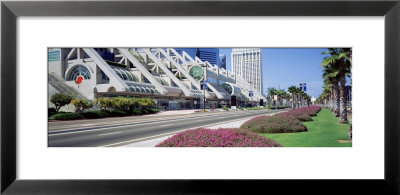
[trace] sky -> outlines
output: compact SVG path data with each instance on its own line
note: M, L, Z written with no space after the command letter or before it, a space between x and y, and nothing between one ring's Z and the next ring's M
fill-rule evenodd
M321 63L324 57L321 53L327 49L323 48L262 48L262 67L263 71L262 75L263 79L263 93L267 96L267 88L274 87L278 89L283 89L287 90L289 86L293 85L297 86L301 83L306 83L307 87L306 93L317 98L323 92L323 83ZM231 48L220 48L218 53L227 55L227 69L231 71Z

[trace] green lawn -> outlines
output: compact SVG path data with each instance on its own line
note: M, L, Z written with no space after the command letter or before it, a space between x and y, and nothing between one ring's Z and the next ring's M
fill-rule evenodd
M348 130L351 126L348 124L339 124L339 118L335 118L333 113L328 109L323 108L318 114L317 116L313 117L313 121L307 122L302 122L307 126L308 132L289 133L269 134L260 134L266 137L273 139L285 147L351 147L353 143L339 143L338 140L341 139L346 140L348 137Z

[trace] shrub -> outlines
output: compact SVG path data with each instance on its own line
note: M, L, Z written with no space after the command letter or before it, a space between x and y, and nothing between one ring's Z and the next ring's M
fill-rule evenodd
M131 113L135 113L135 111L134 110L140 107L143 109L149 109L155 106L155 100L150 98L145 98L125 97L120 96L118 97L110 98L102 97L104 98L99 98L95 100L95 104L99 104L100 108L104 110L117 109L117 110L128 111Z
M60 108L63 106L67 105L67 104L71 103L72 98L73 100L72 96L60 93L55 93L57 94L52 95L50 100L55 106L56 113L58 113Z
M198 128L200 129L189 130L179 133L171 137L156 145L156 147L278 147L282 146L273 140L256 134L257 133L250 132L246 130L241 130L234 128L229 128L214 130L202 128Z
M48 115L49 117L55 114L56 114L56 109L52 107L48 108Z
M155 103L155 100L150 98L141 98L139 99L138 100L138 105L142 107L144 109L148 109L152 107L154 107Z
M138 115L139 115L143 114L142 110L136 109L134 109L133 112L133 114Z
M92 101L91 103L90 101L83 99L74 99L70 102L75 106L76 110L76 112L82 112L86 109L93 107Z
M310 106L308 107L304 107L294 110L297 111L302 112L311 116L316 116L317 114L321 109L321 107L319 106Z
M111 110L107 112L111 115L109 116L126 116L130 115L128 112L114 109Z
M147 110L142 110L142 114L148 114L150 112Z
M123 97L114 97L116 98L111 98L111 105L114 109L123 110L129 110L130 105L134 103L131 100L131 98Z
M102 118L111 116L111 115L108 111L100 110L94 110L92 111L86 111L81 113L81 115L85 118L89 119Z
M290 115L279 115L267 116L263 115L265 116L259 116L251 119L247 121L240 126L240 129L246 129L253 132L262 133L283 133L298 132L307 131L307 127L303 124L297 119Z
M229 111L229 108L225 106L222 108L222 109L226 111Z
M279 115L286 116L284 115L289 115L301 121L312 121L312 120L311 116L305 113L298 110L293 110L291 111L290 111L278 114Z
M83 116L77 113L59 113L57 114L56 114L50 117L51 120L70 120L79 119L83 119Z
M147 111L150 113L157 113L161 111L158 109L148 109Z
M266 106L265 109L282 109L289 108L289 106L276 106L278 107L272 106Z
M250 110L261 110L265 108L255 107L249 107L245 109Z
M94 100L96 101L94 101L96 105L98 104L102 110L106 110L111 107L112 103L111 105L111 102L110 98L104 97L100 98Z

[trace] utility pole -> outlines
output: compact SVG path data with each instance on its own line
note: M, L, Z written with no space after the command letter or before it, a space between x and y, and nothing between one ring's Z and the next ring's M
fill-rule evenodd
M206 99L205 94L205 90L207 87L206 73L207 69L207 65L205 64L201 65L202 68L203 66L203 111L205 111L205 105Z

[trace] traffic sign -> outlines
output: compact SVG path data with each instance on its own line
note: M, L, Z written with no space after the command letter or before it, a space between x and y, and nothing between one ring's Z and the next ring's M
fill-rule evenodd
M207 80L206 80L202 83L204 83L204 89L207 89Z
M253 91L249 91L249 96L251 97L255 96L254 95Z

